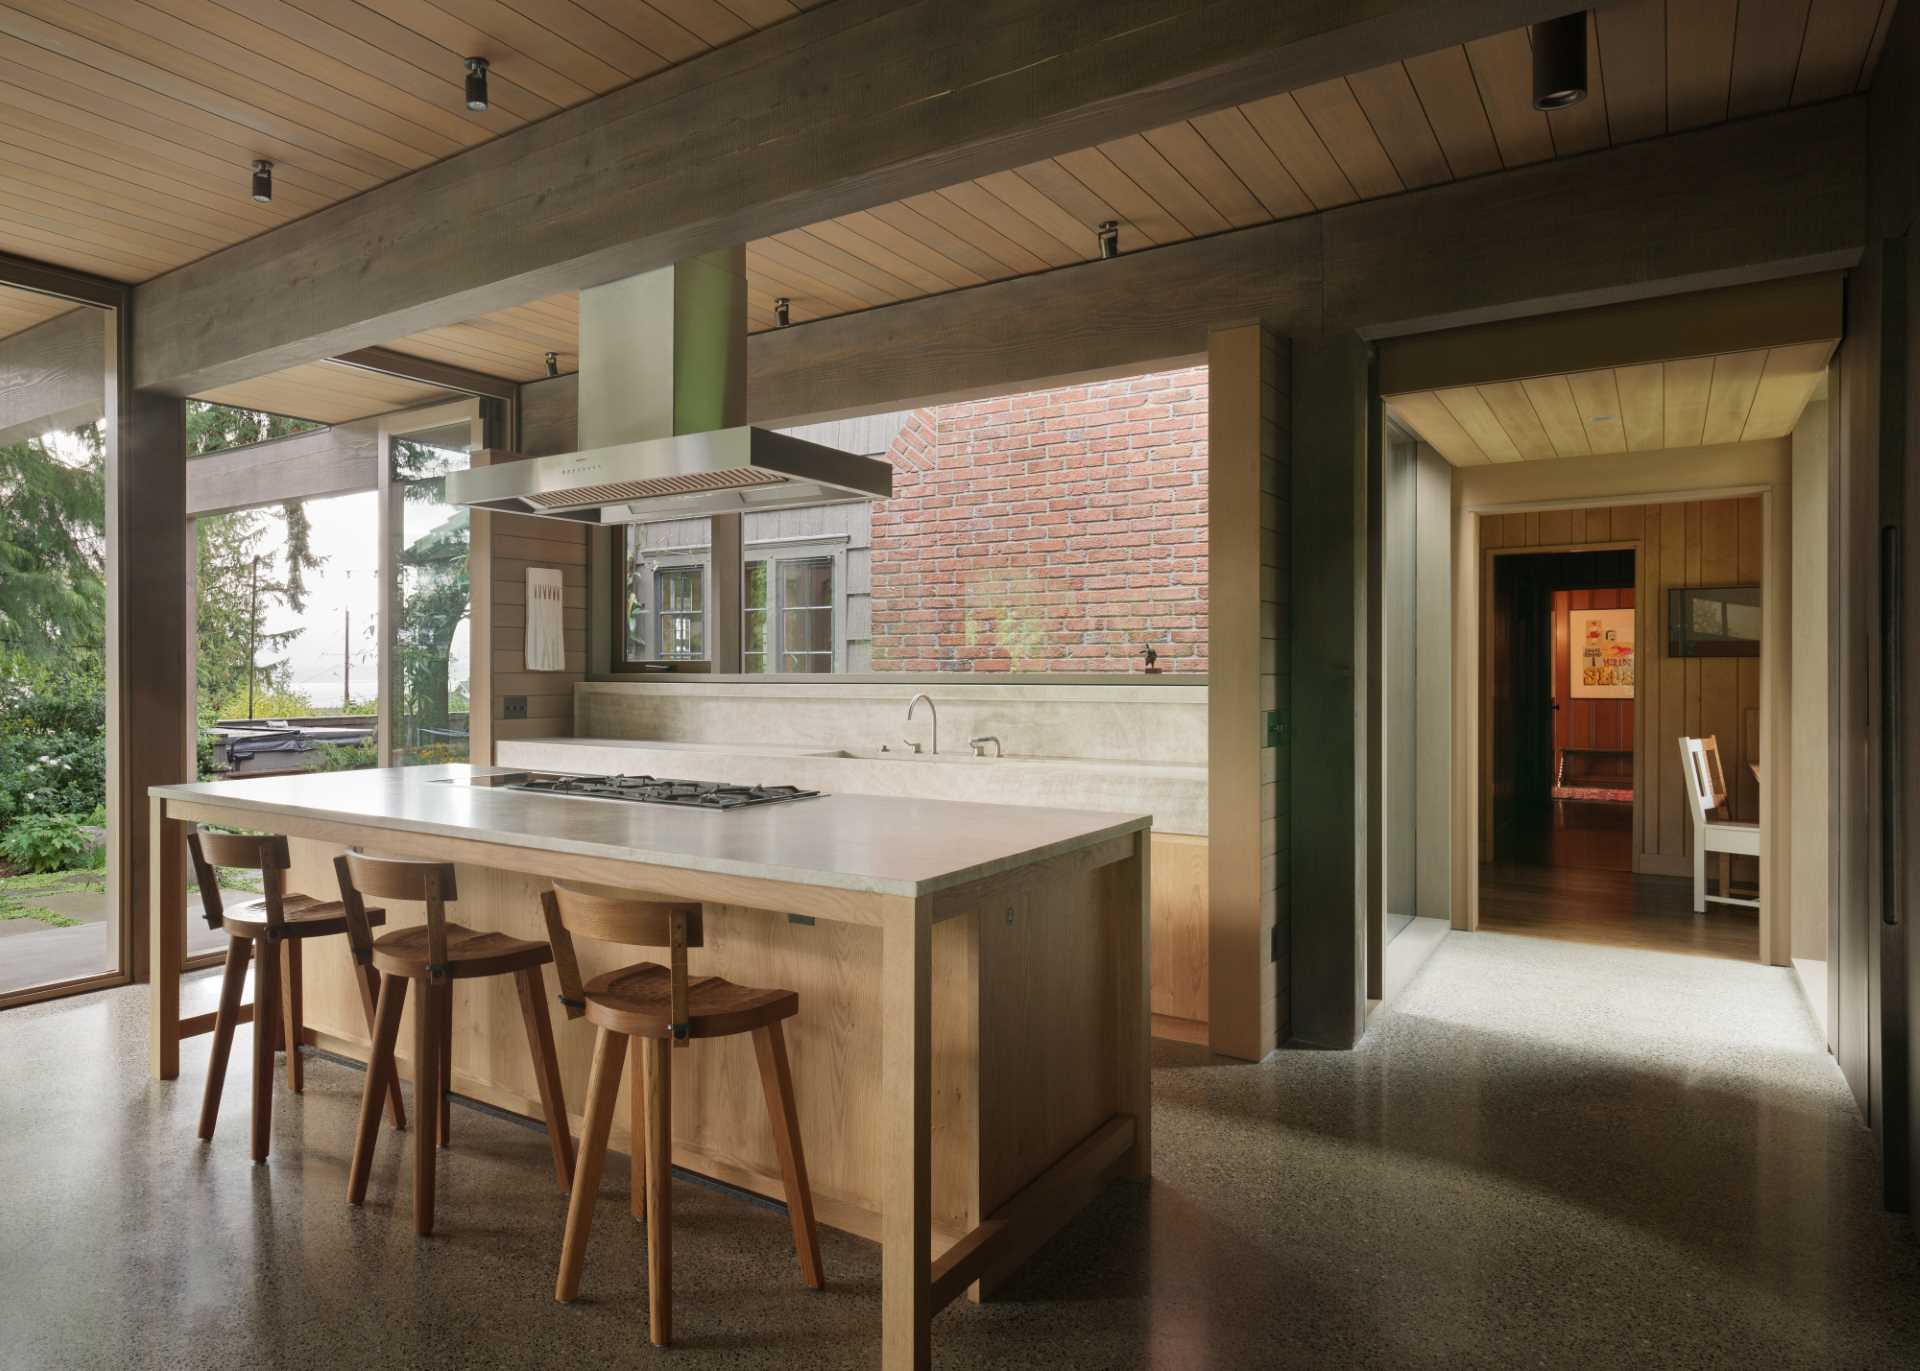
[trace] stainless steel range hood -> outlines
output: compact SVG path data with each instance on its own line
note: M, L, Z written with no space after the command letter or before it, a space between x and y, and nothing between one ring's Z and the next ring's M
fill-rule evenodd
M888 498L892 488L891 464L745 424L746 292L743 248L733 248L581 292L578 452L534 458L496 449L476 454L473 469L447 477L446 496L454 504L595 524L611 524Z

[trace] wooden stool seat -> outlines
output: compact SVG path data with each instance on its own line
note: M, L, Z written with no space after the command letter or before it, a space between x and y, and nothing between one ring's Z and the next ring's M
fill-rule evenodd
M672 1037L672 975L669 968L655 963L640 963L598 976L585 986L585 1018L594 1024L628 1036L658 1038ZM749 1032L798 1013L797 992L741 986L716 976L687 979L688 1038L715 1038Z
M458 899L455 867L450 863L374 857L348 851L334 860L341 898L350 919L360 923L366 896L423 903L426 924L387 932L371 941L369 961L383 975L373 1019L372 1044L348 1180L348 1203L363 1204L370 1178L382 1096L397 1089L396 1045L410 985L415 987L413 1065L418 1125L414 1141L413 1218L416 1233L428 1235L434 1230L436 1178L435 1148L450 1146L454 980L501 976L514 978L559 1188L565 1192L573 1182L574 1154L541 967L553 959L548 943L470 929L447 919L447 906Z
M540 967L552 961L551 949L546 942L515 938L502 933L473 930L451 922L445 924L448 978L459 979L508 974ZM430 929L424 925L389 931L373 941L373 963L382 973L413 979L426 979L433 963Z
M283 938L306 938L345 934L349 929L345 906L339 901L324 901L302 894L287 894L282 901L282 921L277 936ZM267 903L264 898L224 911L221 925L232 936L250 938L262 936L270 921ZM383 926L386 920L385 910L370 906L365 912L369 927Z

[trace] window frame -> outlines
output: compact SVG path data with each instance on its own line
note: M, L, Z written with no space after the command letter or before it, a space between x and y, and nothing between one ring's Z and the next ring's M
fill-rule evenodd
M796 539L765 539L743 544L741 587L742 591L741 616L742 676L758 679L783 676L804 680L841 675L846 659L845 631L847 593L845 571L848 540L844 537L808 537ZM825 672L749 671L745 668L746 645L745 616L749 612L745 602L748 565L755 561L769 562L769 596L778 590L773 568L783 561L806 561L828 560L831 578L829 639L831 651L830 665ZM784 654L779 608L769 604L769 643L766 655L777 662Z

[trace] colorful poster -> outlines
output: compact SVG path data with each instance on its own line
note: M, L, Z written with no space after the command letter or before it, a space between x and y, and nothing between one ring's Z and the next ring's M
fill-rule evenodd
M1633 698L1635 677L1634 610L1630 609L1573 610L1569 613L1573 630L1570 693L1573 698Z

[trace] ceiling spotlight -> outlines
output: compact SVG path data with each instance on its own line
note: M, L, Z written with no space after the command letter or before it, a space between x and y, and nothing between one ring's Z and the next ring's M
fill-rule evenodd
M488 91L488 58L474 56L465 59L467 74L465 80L465 92L466 106L470 111L483 112L489 108Z
M777 297L774 302L774 309L776 327L785 328L790 324L790 301L788 297Z
M1102 259L1111 259L1118 254L1119 225L1117 221L1110 220L1100 223L1098 231L1099 254Z
M547 351L544 355L544 360L546 375L550 378L557 377L559 373L557 352Z
M1586 13L1581 11L1535 25L1532 29L1533 107L1540 111L1560 109L1577 103L1586 97L1588 71Z
M252 163L251 197L254 202L262 204L271 203L273 190L272 175L273 164L270 160L260 159Z

